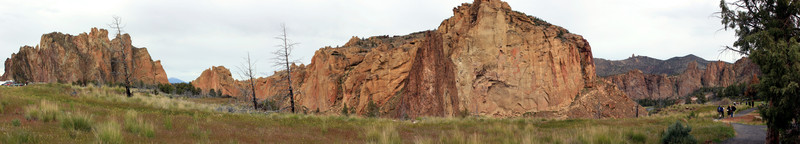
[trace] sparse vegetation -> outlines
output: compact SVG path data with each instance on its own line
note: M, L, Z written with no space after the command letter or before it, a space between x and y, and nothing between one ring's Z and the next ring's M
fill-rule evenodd
M15 130L8 133L5 134L7 135L0 136L0 142L10 144L34 143L38 143L39 141L37 136L33 133L23 130Z
M44 122L47 122L52 121L57 119L60 114L61 114L57 105L42 99L38 105L32 105L27 107L25 111L25 115L26 119L31 120L40 120Z
M137 112L132 110L130 110L125 114L124 121L124 126L125 130L134 134L141 136L150 137L154 137L155 135L155 131L153 125L144 121L143 119L139 118L139 116Z
M412 120L400 120L354 116L306 115L300 114L276 113L266 114L254 111L236 112L215 109L226 106L215 104L206 98L187 99L183 98L169 98L169 94L159 95L140 95L130 98L125 97L121 87L81 87L59 84L46 84L9 88L0 86L0 91L6 92L2 99L11 103L6 109L26 108L33 105L38 111L39 105L62 106L61 113L82 114L91 115L87 120L92 129L92 133L83 133L77 130L66 128L60 128L62 120L58 119L60 123L45 123L41 121L28 121L33 124L22 127L8 127L9 131L17 130L28 131L30 135L47 135L47 137L35 137L42 141L53 141L75 143L150 143L161 142L170 143L191 142L224 143L234 141L242 143L257 143L266 142L287 143L291 142L310 143L332 142L353 143L394 143L398 142L445 143L449 142L468 143L659 143L662 137L661 133L672 123L679 120L683 121L694 129L690 133L700 141L720 141L733 136L733 129L726 124L711 121L717 105L676 105L663 108L663 112L650 116L638 118L606 119L580 119L558 120L530 118L491 118L478 116L445 118L429 117L422 117ZM248 135L234 134L243 131L252 131L263 135ZM154 136L149 138L138 138L122 139L129 137L147 137L147 130L152 130ZM302 139L281 139L287 136L310 136ZM342 107L351 114L355 112L352 106ZM692 111L696 113L696 118L686 119ZM24 118L24 114L8 115L12 117ZM73 90L78 92L78 96L69 96ZM153 124L164 125L153 128ZM379 110L376 105L370 109ZM241 107L253 108L246 104ZM68 115L61 118L68 119Z

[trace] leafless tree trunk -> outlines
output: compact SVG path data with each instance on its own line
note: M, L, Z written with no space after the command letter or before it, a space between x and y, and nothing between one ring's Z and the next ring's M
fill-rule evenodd
M250 55L248 51L247 57L244 58L245 62L245 63L240 64L242 65L238 67L240 76L246 79L249 86L249 92L247 92L242 91L242 93L246 95L248 93L252 94L252 100L254 109L258 109L257 101L255 93L255 80L256 74L255 67L255 63L250 57Z
M128 55L126 51L124 39L122 36L122 30L125 26L121 26L122 22L120 17L116 16L113 16L113 22L108 26L111 28L117 31L117 33L116 37L121 39L120 40L120 45L121 49L120 50L116 50L112 49L112 51L121 53L121 59L117 59L116 61L119 65L121 63L123 68L123 72L120 72L123 74L124 80L124 84L126 91L127 98L128 97L132 97L132 94L130 90L131 84L131 73L129 70L128 66L129 62L128 59ZM117 71L116 71L112 73L116 74L114 75L121 73Z
M292 113L295 113L294 95L292 86L291 75L291 70L289 57L291 56L291 52L295 45L300 43L292 43L290 39L288 39L285 23L281 25L282 30L282 34L274 38L281 40L282 44L276 46L280 48L273 53L276 57L274 58L275 62L275 66L284 67L287 73L286 74L287 83L290 101L290 104Z

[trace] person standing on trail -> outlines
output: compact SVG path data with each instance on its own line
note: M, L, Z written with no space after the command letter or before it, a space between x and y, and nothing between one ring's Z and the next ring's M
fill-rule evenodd
M727 110L728 114L728 117L731 117L731 107L732 106L728 105L728 112Z
M723 118L724 118L724 112L723 114L724 111L722 107L721 106L720 104L717 109L717 111L719 115L720 119Z
M731 106L731 108L730 117L734 117L734 114L736 110L736 107L735 106Z

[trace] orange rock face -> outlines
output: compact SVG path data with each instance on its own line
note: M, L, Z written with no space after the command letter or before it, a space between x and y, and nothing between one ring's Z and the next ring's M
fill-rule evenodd
M53 82L68 83L84 81L107 83L118 83L123 81L122 63L111 63L123 60L121 54L113 51L125 50L128 54L127 63L131 72L133 82L147 84L168 83L166 74L159 61L153 61L145 48L136 48L131 45L130 35L125 34L112 40L108 40L108 30L92 28L90 33L84 33L74 36L55 32L43 35L39 44L35 47L25 46L20 48L19 52L14 54L5 61L5 72L0 79L11 79L19 81L36 82ZM119 73L115 74L116 69Z
M471 4L464 4L454 9L454 16L442 22L437 30L414 33L404 36L379 36L362 39L355 37L342 47L333 48L328 47L317 50L309 65L296 67L292 72L297 108L310 111L318 109L325 113L338 113L345 104L357 113L365 113L368 102L373 101L381 108L382 115L389 117L452 116L464 110L472 114L500 117L531 116L564 118L573 117L632 117L637 105L609 82L596 79L594 64L590 45L580 35L572 34L565 29L512 10L507 3L497 0L477 0ZM274 87L281 85L279 81L286 72L277 72L273 76L259 79L258 90L267 90L256 96L260 98L276 98L280 100L289 100L281 97L286 90Z
M228 69L223 66L217 66L219 67L214 67L207 69L201 73L200 77L191 82L193 86L205 90L201 93L206 93L213 89L217 91L221 90L223 95L237 96L241 95L240 91L237 87L239 84L233 78L229 69Z
M662 99L669 98L674 99L684 97L702 87L725 87L733 84L749 82L755 77L760 74L758 66L753 63L747 58L743 58L732 64L721 62L709 62L705 70L699 69L696 62L692 62L688 63L687 69L678 75L674 76L647 74L643 74L641 71L633 70L627 73L609 76L604 78L614 83L629 96L634 99Z

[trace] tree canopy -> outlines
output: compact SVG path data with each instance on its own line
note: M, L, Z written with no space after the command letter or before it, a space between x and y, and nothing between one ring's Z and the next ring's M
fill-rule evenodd
M721 1L719 15L725 30L734 30L737 38L732 47L726 47L726 49L738 52L749 57L755 63L760 66L761 71L760 82L756 86L758 96L764 98L769 104L759 109L760 113L767 123L768 127L767 143L798 143L798 122L800 110L800 83L800 45L798 41L800 13L800 0L739 0L732 2Z

